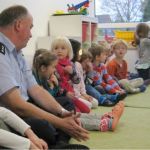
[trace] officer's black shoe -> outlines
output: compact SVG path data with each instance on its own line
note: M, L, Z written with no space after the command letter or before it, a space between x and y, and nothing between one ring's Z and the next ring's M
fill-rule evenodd
M66 149L79 150L89 150L89 148L87 146L79 144L67 144L69 145L65 145L60 148L62 149Z
M52 149L60 149L73 150L89 150L89 148L87 146L79 144L61 144L63 145L58 145L54 148Z

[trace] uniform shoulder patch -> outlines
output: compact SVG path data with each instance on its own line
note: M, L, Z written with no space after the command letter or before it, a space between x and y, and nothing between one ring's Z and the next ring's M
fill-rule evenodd
M4 44L0 42L0 54L1 52L4 56L5 54L5 50L6 48Z

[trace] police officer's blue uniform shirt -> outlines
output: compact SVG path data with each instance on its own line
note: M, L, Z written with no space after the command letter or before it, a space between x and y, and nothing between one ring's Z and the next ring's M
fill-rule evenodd
M0 96L9 90L15 87L19 88L19 89L24 100L28 100L29 98L27 92L28 89L34 85L38 84L37 83L33 75L32 76L32 71L30 67L27 64L22 53L22 52L17 53L15 46L5 35L0 32Z

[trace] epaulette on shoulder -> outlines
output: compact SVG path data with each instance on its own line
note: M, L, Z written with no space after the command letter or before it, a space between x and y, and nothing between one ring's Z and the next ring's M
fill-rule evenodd
M1 52L4 56L5 54L5 52L6 48L4 44L0 42L0 54Z

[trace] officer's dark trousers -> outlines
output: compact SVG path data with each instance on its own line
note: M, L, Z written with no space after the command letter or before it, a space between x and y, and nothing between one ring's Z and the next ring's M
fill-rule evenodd
M64 143L66 144L69 143L70 137L69 135L58 129L55 129L55 127L53 127L53 125L48 122L49 121L33 118L27 118L23 120L30 125L32 129L38 136L46 141L49 146L49 148L54 148L56 144L58 146L61 142L61 144ZM75 109L74 105L70 99L66 97L58 97L56 98L55 98L57 102L67 110L70 111ZM31 100L27 101L39 107L38 105L34 103L34 101L30 99Z
M49 148L53 148L56 146L54 145L59 145L59 143L63 143L67 144L69 142L70 138L70 136L63 132L63 131L55 129L48 121L40 119L34 118L25 118L24 121L31 126L32 130L36 133L36 135L46 141L49 147Z
M55 97L56 101L64 108L69 111L75 110L75 107L72 101L72 100L65 96L60 96L62 97Z

